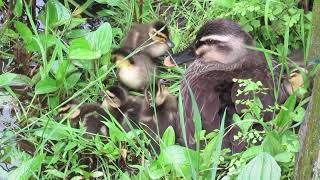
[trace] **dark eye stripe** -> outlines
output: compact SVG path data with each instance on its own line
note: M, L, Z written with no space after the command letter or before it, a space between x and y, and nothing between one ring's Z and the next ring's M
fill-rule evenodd
M208 39L204 41L197 41L196 46L197 48L203 45L213 45L216 44L214 45L219 44L221 43L221 41L209 39Z

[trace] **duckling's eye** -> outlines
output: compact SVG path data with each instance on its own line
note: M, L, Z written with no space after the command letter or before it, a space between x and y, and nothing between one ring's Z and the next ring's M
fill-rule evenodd
M116 62L117 59L116 56L112 56L111 62L113 63Z

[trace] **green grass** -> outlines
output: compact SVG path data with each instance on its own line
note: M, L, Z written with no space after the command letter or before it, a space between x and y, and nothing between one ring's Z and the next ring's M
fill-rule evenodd
M103 5L102 12L113 29L109 32L107 26L103 31L104 35L112 35L112 39L108 39L103 42L96 40L101 46L89 49L91 53L97 53L103 45L107 50L99 53L99 58L80 61L69 57L69 51L75 42L75 38L68 38L67 34L79 28L71 26L79 19L63 19L69 15L96 16L91 6L98 3L90 0L83 4L68 0L60 4L50 0L53 5L48 6L43 16L44 32L37 30L36 23L40 18L34 18L27 2L23 1L23 12L29 24L17 31L12 27L18 21L22 22L20 16L15 16L11 19L6 19L0 31L0 60L6 62L14 57L11 47L19 41L32 55L32 61L41 65L39 70L25 85L32 87L28 93L29 101L20 101L20 95L15 93L10 85L18 82L16 77L0 91L6 91L17 100L22 112L18 118L19 128L0 132L1 143L0 163L20 160L17 168L8 173L0 168L0 177L5 176L20 178L47 179L73 177L103 177L107 179L139 179L161 178L166 179L201 179L229 177L234 180L240 172L244 172L248 163L262 152L269 153L281 169L281 179L292 178L295 155L298 148L296 135L292 129L301 124L305 105L309 99L304 97L291 113L285 110L291 108L292 100L274 111L274 117L285 117L283 125L276 120L264 123L248 116L240 116L241 123L250 122L260 123L267 129L258 136L252 128L238 135L251 140L261 138L265 141L259 147L251 144L245 152L230 155L226 149L220 149L225 127L221 126L220 130L211 133L205 137L202 133L201 118L193 96L193 106L196 128L196 141L206 138L207 146L201 150L198 142L196 151L172 144L172 137L178 133L168 129L162 140L161 153L157 154L147 146L150 137L142 130L135 130L128 119L131 132L125 132L115 119L105 120L110 132L107 142L105 137L96 135L93 139L82 138L85 128L75 129L71 127L66 118L58 122L54 120L58 109L73 99L79 99L81 103L101 101L99 93L116 82L114 65L110 62L111 50L121 46L122 40L134 22L135 17L133 9L139 7L139 1L114 1L115 5ZM151 22L157 20L165 21L168 25L171 38L176 45L173 51L177 52L187 47L194 39L197 31L208 19L225 18L235 20L254 36L259 50L267 56L267 62L272 75L271 55L280 62L282 75L290 73L287 57L294 48L302 48L307 58L310 41L310 17L297 8L293 1L268 1L264 4L254 0L230 1L209 1L203 0L178 1L169 0L156 3L150 0L144 0L144 8L142 14L136 16L143 22ZM179 97L179 106L180 124L185 143L186 137L180 88L180 81L186 68L182 66L167 69L158 73L151 85L151 94L155 97L155 83L158 78L169 79L171 83L169 89ZM14 138L28 140L37 146L35 156L30 156L17 148ZM93 154L98 159L96 171L88 171L81 160ZM127 151L126 168L120 167L124 149ZM277 87L273 93L277 98L280 83L273 82ZM9 10L2 5L0 0L0 10ZM4 73L1 77L9 79L9 75ZM136 168L134 174L129 173L132 168ZM110 78L107 84L102 81L106 78ZM141 95L141 92L129 92L133 94ZM249 110L247 114L256 114ZM70 9L78 5L77 9ZM53 7L59 7L58 11ZM256 106L252 100L252 106Z

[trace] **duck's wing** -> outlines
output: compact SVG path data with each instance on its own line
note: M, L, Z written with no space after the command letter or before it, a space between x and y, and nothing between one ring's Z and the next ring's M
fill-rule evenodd
M206 83L201 83L201 79L197 79L197 82L189 81L188 82L184 81L182 85L182 92L184 112L184 126L186 133L187 145L191 148L195 148L196 143L194 138L195 130L195 121L199 121L194 117L197 107L201 115L202 129L207 130L208 132L214 129L218 129L220 126L220 118L219 114L220 104L219 94L215 90L214 86ZM196 107L192 97L192 93L196 103ZM181 128L180 126L177 127ZM190 89L189 87L190 84Z

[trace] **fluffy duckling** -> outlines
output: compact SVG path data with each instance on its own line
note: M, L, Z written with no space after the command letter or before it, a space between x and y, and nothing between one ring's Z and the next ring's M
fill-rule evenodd
M132 52L136 49L141 46L148 45L148 46L144 48L139 52L146 54L148 54L151 58L155 58L160 56L167 52L167 51L175 46L171 40L170 41L168 28L166 26L163 22L157 21L158 22L147 24L137 24L132 27L129 31L124 41L123 47L131 52Z
M159 128L159 135L162 136L165 130L171 125L176 130L177 114L178 109L177 106L177 100L175 96L171 95L165 86L165 81L161 79L158 83L156 96L155 99L155 108L153 108L148 98L147 90L145 93L145 97L139 96L134 96L128 95L128 92L123 88L119 86L114 86L109 89L106 93L106 97L104 102L104 106L108 108L109 112L120 122L123 128L127 131L131 130L130 129L127 123L124 119L126 116L132 123L133 127L142 127L152 138L156 140L158 130ZM157 142L153 141L153 146L158 144Z
M139 120L142 107L144 101L144 97L140 96L133 96L129 95L127 90L124 88L120 86L113 86L108 89L104 95L103 100L102 106L107 108L108 110L112 115L122 126L126 131L130 131L130 127L129 126L124 118L126 117L131 123L133 127L137 127L136 124Z
M155 100L155 108L152 107L152 103L147 99L146 100L146 104L142 110L142 115L141 120L147 119L143 122L148 125L150 128L149 134L156 133L155 136L157 133L157 126L159 129L159 135L162 136L166 129L170 126L172 126L174 130L177 130L178 116L178 109L177 100L176 96L172 95L169 91L166 86L166 82L164 79L160 79L157 84L157 90ZM145 96L148 97L147 93Z
M285 88L286 91L288 95L291 95L295 93L299 88L304 86L304 78L302 74L297 70L294 70L290 75L290 77L283 80L282 84Z
M155 63L154 63L149 55L141 53L136 54L130 57L128 57L130 53L129 50L122 48L123 49L118 49L113 52L112 62L116 65L117 69L117 73L121 82L126 86L135 90L142 90L146 88L155 75L156 67Z
M70 123L73 128L78 128L80 127L80 123L81 121L89 134L86 134L86 138L91 136L90 134L101 134L105 136L109 135L108 134L108 130L107 128L102 121L106 119L104 118L109 118L109 116L101 104L95 103L87 103L83 104L78 107L77 107L79 103L77 100L73 100L58 110L60 114L60 118L68 117L70 119ZM69 116L67 114L71 113Z

